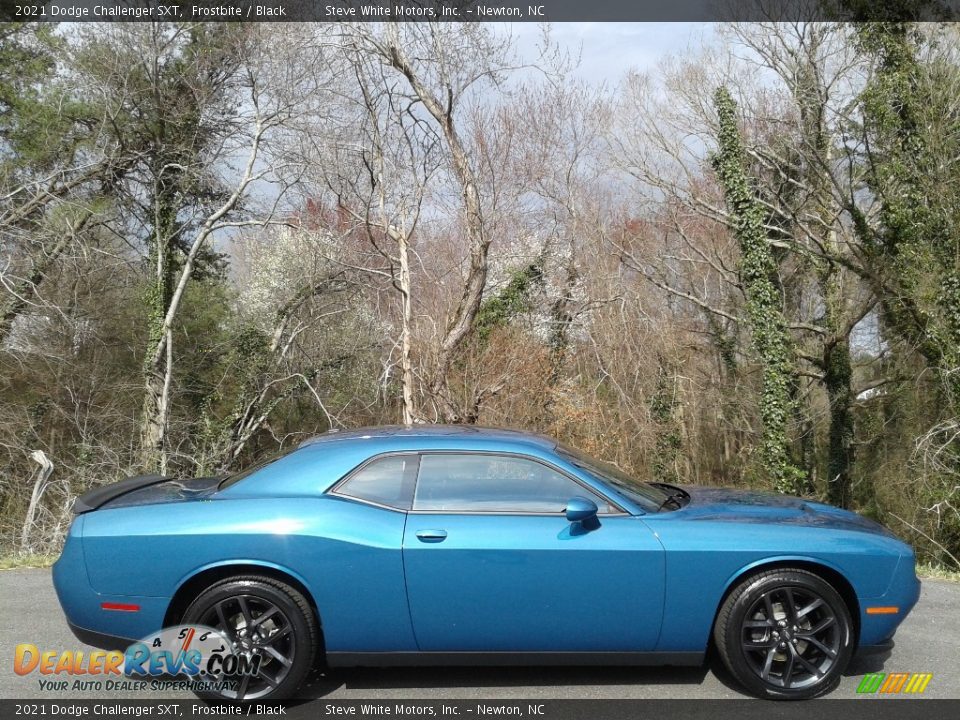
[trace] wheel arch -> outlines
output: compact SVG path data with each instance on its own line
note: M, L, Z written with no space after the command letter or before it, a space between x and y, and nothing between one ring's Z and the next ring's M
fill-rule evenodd
M197 568L180 582L169 603L164 618L164 628L179 622L191 601L207 588L216 583L231 577L246 575L261 575L288 584L305 597L310 606L322 631L322 620L316 601L303 579L292 570L275 564L248 560L235 560Z
M805 557L779 557L761 560L741 568L729 578L715 610L711 627L715 625L720 611L730 594L741 582L754 575L770 570L782 568L794 568L810 572L818 576L833 586L846 605L852 619L854 635L854 647L859 646L860 630L860 604L852 584L839 569L821 560ZM712 642L712 631L710 636Z

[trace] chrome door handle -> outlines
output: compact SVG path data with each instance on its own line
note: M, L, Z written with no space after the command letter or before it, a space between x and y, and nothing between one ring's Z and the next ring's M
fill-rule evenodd
M416 536L421 542L428 543L436 543L441 542L446 539L448 533L444 530L434 529L430 529L424 530L417 531Z

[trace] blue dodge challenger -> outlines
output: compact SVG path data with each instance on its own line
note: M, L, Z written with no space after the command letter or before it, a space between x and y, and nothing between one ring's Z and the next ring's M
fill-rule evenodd
M258 660L241 680L201 691L216 699L244 700L293 697L313 667L464 664L701 664L711 642L734 678L752 695L784 699L813 697L833 689L854 653L892 646L892 636L920 595L913 550L880 525L853 513L802 499L758 493L644 482L540 435L467 426L412 426L335 432L309 440L292 451L237 475L184 481L145 475L98 488L78 498L74 523L52 577L68 622L79 640L117 650L166 628L190 625L214 630L237 656Z

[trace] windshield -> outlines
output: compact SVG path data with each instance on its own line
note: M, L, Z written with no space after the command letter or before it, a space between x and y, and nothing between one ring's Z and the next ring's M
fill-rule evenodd
M560 456L577 467L593 476L616 492L624 496L646 510L655 512L659 509L669 500L670 494L664 490L660 488L632 477L613 465L593 458L576 449L565 446L559 445L556 450Z

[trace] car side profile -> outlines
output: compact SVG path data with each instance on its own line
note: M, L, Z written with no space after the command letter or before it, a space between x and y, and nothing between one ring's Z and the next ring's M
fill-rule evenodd
M809 698L832 690L854 653L887 646L920 595L913 550L884 527L857 514L807 500L752 492L646 483L540 435L468 426L411 426L334 432L306 441L293 451L234 476L179 481L155 476L133 478L95 489L78 499L74 523L52 576L69 625L80 640L102 648L122 648L163 628L189 623L214 628L238 651L260 659L256 673L234 688L211 692L217 699L246 700L293 697L317 661L336 666L484 664L701 664L712 642L734 678L751 694L769 698Z

